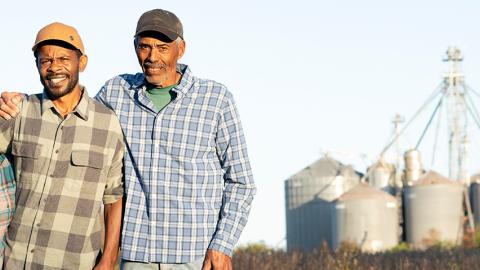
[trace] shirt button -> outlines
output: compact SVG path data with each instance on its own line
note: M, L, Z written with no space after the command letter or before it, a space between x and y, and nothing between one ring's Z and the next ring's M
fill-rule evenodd
M55 149L55 153L58 153L59 152L58 148L56 151Z
M33 249L29 252L33 253L34 251L34 249Z
M40 223L37 223L36 226L39 227L40 227Z
M51 175L49 176L53 178L55 176L53 174L49 174Z

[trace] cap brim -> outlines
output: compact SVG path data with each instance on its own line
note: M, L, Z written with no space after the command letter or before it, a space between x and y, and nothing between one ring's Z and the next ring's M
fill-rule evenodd
M64 47L69 49L76 50L80 51L83 56L84 52L84 51L73 44L64 40L58 39L43 39L45 40L40 40L32 47L32 51L36 52L35 51L39 48L38 47L49 44Z
M165 36L171 40L171 41L176 40L179 36L177 33L159 26L153 26L155 25L149 26L148 25L143 27L136 32L135 36L137 36L143 33L148 32L156 32L161 34Z

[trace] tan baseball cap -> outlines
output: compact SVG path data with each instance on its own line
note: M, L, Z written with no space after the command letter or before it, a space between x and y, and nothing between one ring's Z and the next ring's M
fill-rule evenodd
M34 46L32 48L33 51L35 51L40 43L49 40L53 40L62 41L67 43L71 45L77 49L83 54L85 54L84 47L83 43L77 31L74 27L58 22L54 22L46 26L39 30L37 34Z

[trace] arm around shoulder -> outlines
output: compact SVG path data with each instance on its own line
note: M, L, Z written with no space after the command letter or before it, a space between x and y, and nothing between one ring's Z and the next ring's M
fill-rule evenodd
M9 120L7 119L15 118L18 114L20 111L19 106L21 101L25 99L27 95L15 92L2 92L0 98L0 117Z
M14 133L16 129L21 122L21 118L19 114L25 106L27 102L25 98L19 103L17 104L19 113L15 114L15 118L11 118L7 119L0 117L0 153L6 153L11 151L12 143L14 139L15 135Z

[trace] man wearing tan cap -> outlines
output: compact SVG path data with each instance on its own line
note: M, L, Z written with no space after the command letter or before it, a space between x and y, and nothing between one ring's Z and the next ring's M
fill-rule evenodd
M87 64L87 58L81 38L73 27L60 23L51 23L38 32L33 48L36 64L44 92L26 97L19 105L19 115L14 119L8 120L0 119L0 153L7 153L13 155L17 185L16 197L17 208L7 233L4 266L5 270L28 269L113 269L117 257L121 222L123 188L122 183L122 161L124 153L124 145L122 131L118 120L112 111L89 97L85 88L79 84L79 72L83 71ZM100 255L101 241L101 221L100 210L103 203L105 210L105 227L106 235L103 255Z

